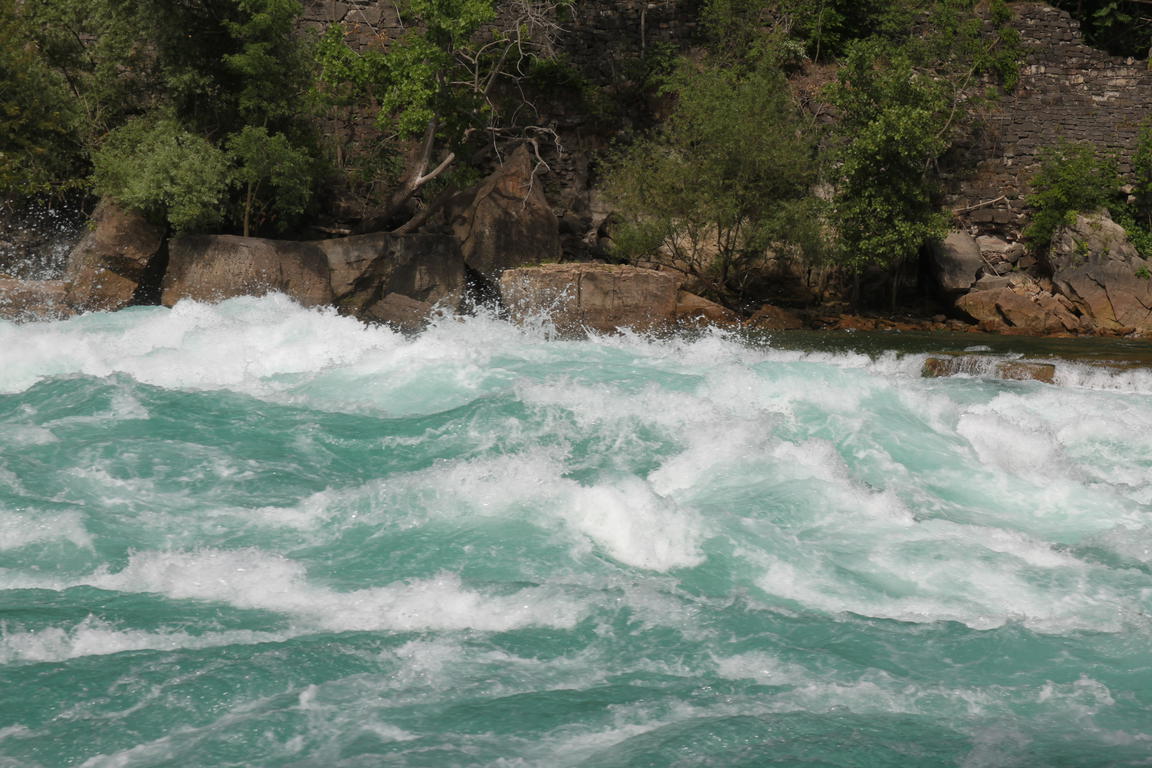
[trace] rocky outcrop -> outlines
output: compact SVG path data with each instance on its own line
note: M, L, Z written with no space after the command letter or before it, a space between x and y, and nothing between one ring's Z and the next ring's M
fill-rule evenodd
M329 281L329 265L324 253L315 243L271 240L226 235L222 236L197 235L174 238L169 245L169 264L163 279L161 302L168 307L183 299L214 302L237 296L282 292L304 306L318 306L332 303L332 292Z
M1057 231L1049 248L1048 261L1052 271L1052 281L1057 290L1071 301L1098 330L1114 332L1152 332L1152 261L1141 258L1122 227L1111 220L1107 212L1078 216L1072 224Z
M933 244L931 251L931 267L941 291L947 295L955 296L969 290L977 280L984 263L979 245L971 235L961 231L951 231L944 240Z
M161 267L153 261L160 257L164 236L163 229L149 222L139 213L124 210L110 201L102 201L93 213L90 224L91 229L70 254L65 276L68 283L67 301L82 311L115 310L130 305L150 271L157 272Z
M606 332L624 328L647 330L676 323L677 308L684 304L679 295L679 281L669 273L626 266L578 263L546 265L505 271L500 280L503 305L514 319L547 314L560 332L571 333L587 329Z
M1083 332L1089 329L1070 301L1044 290L1036 280L1027 275L1014 273L1008 276L984 276L973 286L972 291L960 297L955 306L978 323L981 329L985 331L1032 334L1062 334Z
M495 172L476 188L456 196L449 204L447 210L452 230L458 240L461 254L466 265L494 284L505 269L558 260L561 254L559 223L544 195L542 182L536 175L536 162L526 145L521 145Z
M454 238L450 235L373 233L364 235L315 242L327 260L333 296L341 310L365 319L388 322L409 330L412 326L417 304L430 310L434 305L455 310L461 302L465 285L464 263Z
M74 314L67 299L68 283L61 281L42 281L7 279L0 279L0 319L19 321L59 319Z

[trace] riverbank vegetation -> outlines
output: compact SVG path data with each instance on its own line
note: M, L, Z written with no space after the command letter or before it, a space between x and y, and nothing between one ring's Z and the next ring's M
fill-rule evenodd
M367 45L341 23L316 32L301 28L298 0L40 0L0 0L0 197L11 200L110 197L176 230L291 236L318 222L351 221L344 229L411 231L427 224L453 194L478 180L512 143L527 143L542 167L563 139L543 105L557 99L587 113L595 131L617 140L594 164L593 182L606 191L614 209L614 259L666 262L691 273L710 296L738 309L756 300L756 283L770 263L793 262L823 288L832 274L859 290L862 278L887 286L894 301L908 264L948 227L938 183L951 152L977 129L982 108L1016 86L1022 52L1010 5L999 0L705 0L699 5L699 44L678 50L650 44L610 81L582 70L566 54L566 29L580 9L568 0L405 0L402 33ZM1070 211L1108 199L1118 219L1152 229L1152 138L1147 133L1132 174L1133 202L1116 205L1119 183L1103 179L1105 165L1078 148L1065 146L1038 179L1031 239L1041 243ZM1089 38L1111 51L1133 51L1147 14L1128 1L1075 3Z
M671 117L651 134L619 150L610 167L607 186L627 223L619 244L628 257L659 253L703 278L715 298L739 304L750 274L767 260L796 259L808 266L834 264L859 287L859 278L867 269L899 275L903 264L947 228L937 189L938 162L972 126L977 104L1016 84L1020 52L1018 34L1008 23L1011 11L1000 1L980 7L968 0L911 0L879 3L746 0L711 0L703 12L711 43L701 58L683 61L662 87L677 100ZM788 91L786 76L805 65L835 62L835 76L816 97L822 104L804 111ZM824 108L831 118L823 123L813 118Z

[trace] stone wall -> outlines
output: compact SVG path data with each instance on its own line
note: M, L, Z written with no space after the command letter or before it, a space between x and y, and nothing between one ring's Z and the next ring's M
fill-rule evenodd
M997 202L960 213L966 223L1011 234L1020 228L1024 212L1022 199L1029 191L1028 181L1037 169L1040 151L1062 139L1091 142L1118 155L1122 171L1128 170L1142 120L1152 116L1152 74L1146 61L1115 58L1084 44L1078 23L1065 12L1039 2L1012 3L1025 54L1018 88L991 108L979 137L961 150L955 161L957 172L950 182L952 207L964 209L1004 197Z

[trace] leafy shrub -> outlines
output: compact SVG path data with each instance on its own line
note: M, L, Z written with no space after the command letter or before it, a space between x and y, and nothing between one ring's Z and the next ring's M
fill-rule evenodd
M112 198L127 207L143 212L158 221L165 221L179 231L211 226L221 220L223 200L231 181L228 159L224 152L202 137L186 130L169 115L139 117L112 132L94 158L94 186L98 194Z
M792 233L798 222L796 205L806 199L815 175L812 143L791 101L782 74L769 65L742 74L720 64L683 64L668 87L677 98L673 113L655 133L620 151L608 163L606 187L626 225L617 245L626 257L644 256L671 259L711 283L718 295L731 288L738 273L775 243L804 241Z
M1064 141L1041 152L1040 168L1032 180L1033 193L1026 199L1032 210L1032 220L1024 234L1038 249L1046 249L1057 229L1069 223L1080 212L1089 212L1115 205L1120 202L1118 197L1120 184L1115 160L1102 154L1091 144Z

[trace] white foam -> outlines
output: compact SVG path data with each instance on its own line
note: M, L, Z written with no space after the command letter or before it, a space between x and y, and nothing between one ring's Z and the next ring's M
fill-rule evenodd
M104 621L91 616L71 628L52 627L33 631L0 631L0 664L19 662L56 662L85 656L113 654L127 651L195 649L231 645L282 641L289 635L276 633L245 631L210 632L196 635L181 631L160 632L156 631L119 629Z
M309 582L303 564L256 550L203 550L192 552L141 552L133 555L125 569L112 573L103 570L79 579L54 579L0 572L0 584L9 588L61 588L83 585L124 592L157 593L173 599L192 599L225 603L238 608L273 611L289 615L306 625L333 631L386 630L475 630L500 631L529 626L572 627L580 618L584 608L555 589L544 587L522 589L509 595L486 595L463 586L458 575L447 573L428 579L415 580L341 593Z
M634 478L624 478L612 485L600 485L578 490L567 517L576 528L603 547L614 558L631 566L659 571L692 567L704 561L698 547L703 535L702 526L691 514L655 494L644 482Z
M83 514L75 512L55 513L29 512L15 512L0 508L0 551L14 550L31 544L52 541L68 541L80 549L93 550L92 537L86 528Z

